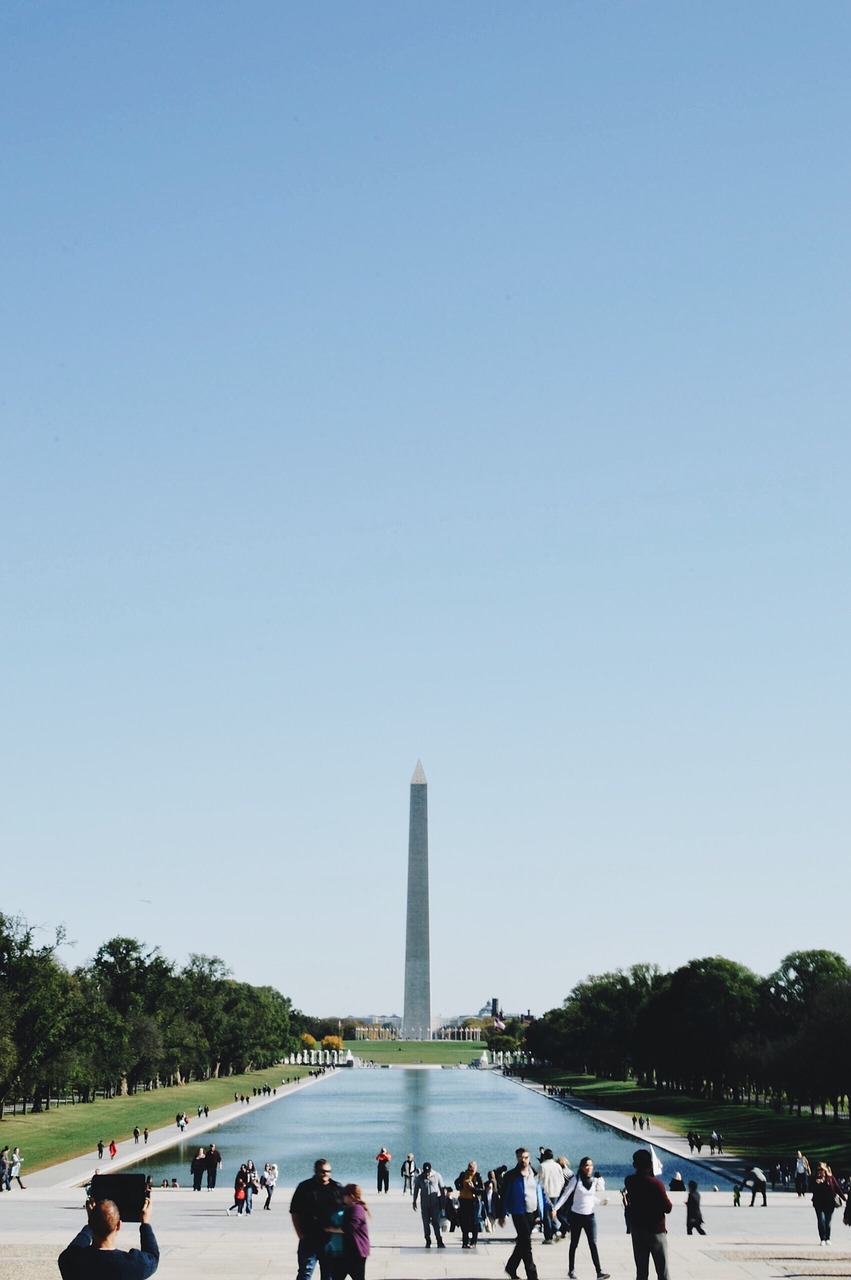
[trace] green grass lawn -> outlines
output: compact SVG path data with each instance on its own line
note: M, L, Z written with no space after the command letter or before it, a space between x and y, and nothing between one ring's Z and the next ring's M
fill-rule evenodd
M346 1041L343 1049L350 1049L353 1055L362 1059L392 1066L416 1063L450 1065L469 1063L474 1059L479 1059L485 1046L483 1042L429 1041L422 1042L410 1041Z
M123 1144L132 1143L133 1125L153 1130L164 1125L173 1125L177 1111L186 1111L190 1121L187 1133L191 1136L193 1119L199 1105L213 1108L233 1101L234 1092L251 1094L253 1089L267 1083L272 1087L278 1087L284 1079L306 1074L309 1068L279 1065L269 1070L163 1088L130 1096L101 1099L89 1104L51 1106L49 1111L17 1117L7 1113L0 1124L0 1145L20 1146L24 1158L23 1177L29 1172L90 1152L96 1157L96 1144L101 1138L107 1146L113 1137L121 1150Z
M805 1115L800 1118L760 1107L719 1103L677 1095L664 1094L629 1081L600 1080L555 1070L534 1073L543 1082L565 1087L592 1106L624 1112L629 1118L634 1113L644 1114L683 1136L690 1130L696 1130L706 1137L713 1128L723 1135L725 1151L753 1158L790 1158L799 1148L807 1154L812 1165L813 1158L826 1158L839 1172L851 1171L851 1124Z

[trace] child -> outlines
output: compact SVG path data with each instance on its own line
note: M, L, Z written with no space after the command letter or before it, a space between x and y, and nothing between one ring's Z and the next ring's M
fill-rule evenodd
M733 1203L734 1207L740 1207L741 1189L741 1184L735 1183L733 1189Z
M700 1203L700 1198L697 1181L691 1180L688 1184L688 1195L686 1203L686 1217L687 1233L691 1235L695 1228L700 1235L706 1235L703 1226L703 1221Z

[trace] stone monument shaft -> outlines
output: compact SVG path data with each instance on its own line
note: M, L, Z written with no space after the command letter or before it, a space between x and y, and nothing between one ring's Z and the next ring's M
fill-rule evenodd
M429 911L427 782L419 760L411 781L410 800L404 1010L402 1032L402 1039L431 1039Z

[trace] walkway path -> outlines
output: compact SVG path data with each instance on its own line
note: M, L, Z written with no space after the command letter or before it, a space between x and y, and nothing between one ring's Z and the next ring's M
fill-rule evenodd
M588 1106L586 1100L570 1095L559 1098L546 1096L546 1087L531 1081L524 1081L522 1086L547 1097L555 1104L579 1111L591 1118L612 1128L634 1140L637 1146L652 1145L704 1168L714 1176L727 1182L740 1181L749 1164L740 1156L734 1155L700 1156L690 1153L687 1140L653 1119L651 1129L633 1130L631 1116L618 1111L597 1109Z
M669 1253L672 1280L775 1280L779 1277L848 1277L851 1272L851 1233L838 1222L834 1228L835 1244L829 1249L819 1249L813 1210L808 1201L785 1195L769 1196L768 1207L733 1209L730 1191L702 1195L707 1236L686 1236L684 1196L671 1196L676 1202L670 1221ZM293 1188L278 1187L270 1212L255 1211L249 1219L224 1214L233 1192L229 1186L196 1195L191 1190L155 1191L153 1223L163 1256L156 1280L295 1280L297 1242L287 1212ZM369 1196L372 1253L367 1268L368 1280L504 1280L504 1267L513 1242L511 1227L483 1239L476 1251L461 1252L458 1233L447 1237L446 1251L424 1250L418 1214L412 1212L410 1199L394 1188L387 1196ZM82 1193L53 1188L0 1195L0 1276L5 1280L57 1280L56 1256L83 1224ZM620 1201L616 1194L597 1214L601 1260L614 1280L633 1280L635 1273L629 1236L625 1236ZM536 1235L535 1255L541 1280L564 1280L567 1269L567 1245L545 1247ZM594 1280L586 1245L583 1241L577 1261L579 1280ZM137 1229L126 1223L122 1232L122 1247L139 1246Z

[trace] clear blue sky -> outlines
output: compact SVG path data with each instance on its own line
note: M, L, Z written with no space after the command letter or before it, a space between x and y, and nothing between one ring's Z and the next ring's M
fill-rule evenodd
M409 781L419 756L429 779L434 1013L472 1012L493 994L509 1009L553 1007L584 975L647 960L669 967L719 952L767 974L794 947L847 950L851 720L849 573L850 7L845 3L256 3L6 3L2 6L2 585L3 611L2 908L48 928L66 922L76 964L116 933L136 936L182 962L192 950L221 956L241 979L275 984L308 1012L401 1012Z

